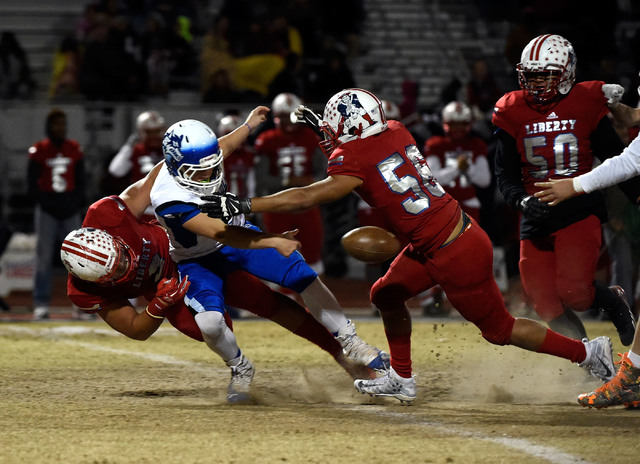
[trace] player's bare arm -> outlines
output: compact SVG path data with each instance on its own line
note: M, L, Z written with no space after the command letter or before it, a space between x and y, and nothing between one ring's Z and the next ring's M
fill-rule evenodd
M569 178L565 179L553 179L543 182L538 182L534 184L537 187L544 189L534 194L541 201L549 203L549 205L554 206L563 201L579 194L582 193L575 190L573 178Z
M159 172L165 161L161 161L143 178L128 187L120 194L120 198L124 201L127 206L136 217L140 218L146 209L151 204L150 193L151 189Z
M220 147L225 158L228 156L244 142L256 127L266 120L266 116L270 110L267 106L258 106L251 111L244 124L240 126L230 133L219 138L218 141Z
M610 107L611 113L617 123L623 127L627 128L635 126L640 125L640 108L633 108L627 105L622 103L618 103L615 107Z
M146 340L158 329L164 319L151 317L147 312L138 313L134 307L125 299L118 299L102 305L102 309L97 313L108 325L118 332L132 339L139 340Z
M286 258L301 247L300 242L294 238L298 230L292 231L281 234L270 234L253 230L243 227L226 224L219 219L212 218L203 213L201 213L184 223L184 227L193 233L211 238L221 243L235 248L252 249L274 248Z
M294 188L288 189L269 196L254 198L251 201L251 212L292 212L305 210L318 205L327 203L341 199L350 193L362 184L362 179L352 176L337 175L327 177L327 178L304 187Z

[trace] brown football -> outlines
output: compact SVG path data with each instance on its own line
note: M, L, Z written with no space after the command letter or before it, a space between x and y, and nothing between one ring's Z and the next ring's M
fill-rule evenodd
M342 237L341 242L344 248L350 255L358 260L371 264L381 263L395 257L401 249L401 245L398 239L391 233L379 227L373 226L364 226L352 230L348 232Z

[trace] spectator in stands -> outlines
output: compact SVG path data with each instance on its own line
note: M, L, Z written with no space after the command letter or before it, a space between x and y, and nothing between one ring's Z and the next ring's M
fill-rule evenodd
M79 86L78 82L79 76L79 70L81 58L80 51L77 39L71 35L67 35L62 40L59 47L56 49L53 60L53 70L49 90L49 98L66 98L79 96Z
M135 57L126 50L124 38L120 28L113 27L109 20L105 20L91 29L84 51L79 73L79 83L81 92L89 100L130 101L137 99L144 87L144 78L143 71L136 62Z
M305 98L309 101L327 101L332 95L341 90L347 88L355 87L355 80L348 66L344 53L335 48L325 51L323 66L316 72L310 74L308 92Z
M49 317L49 306L52 290L52 276L54 257L58 252L58 241L62 241L69 232L80 227L85 200L85 180L84 155L77 141L67 138L67 116L61 109L52 109L47 116L45 130L47 137L33 145L29 150L27 181L29 192L35 200L36 267L33 296L34 306L34 319L44 319Z
M32 77L27 55L14 33L9 31L4 31L0 37L0 98L5 99L21 98L24 99L30 97L35 87L35 83Z

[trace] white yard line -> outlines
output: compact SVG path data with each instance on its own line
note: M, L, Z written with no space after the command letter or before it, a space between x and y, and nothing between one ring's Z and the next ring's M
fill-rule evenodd
M391 419L413 425L416 425L427 428L434 428L444 433L493 443L509 448L523 452L534 457L544 459L555 464L594 464L581 457L566 453L556 448L537 444L524 439L505 436L495 436L487 435L474 431L467 430L453 425L440 422L430 421L426 421L418 418L410 413L399 413L380 409L380 406L371 407L363 406L347 407L352 411L378 416L384 419Z
M556 448L537 444L524 439L505 436L492 436L454 426L446 423L422 420L410 413L399 413L380 409L380 406L370 407L363 405L346 407L357 413L373 415L427 428L438 429L441 433L494 443L512 449L519 451L534 457L546 460L554 464L594 464L581 457L566 453ZM81 342L65 338L65 336L95 333L94 334L123 336L112 330L75 325L36 329L30 327L7 325L0 327L0 335L10 333L23 333L33 336L40 336L44 338L55 336L59 340L88 349L122 355L139 357L147 360L164 364L188 367L195 371L211 373L219 369L201 363L186 361L170 356L106 347L95 343ZM167 335L176 330L168 328L159 330ZM339 409L345 409L344 405L340 405Z

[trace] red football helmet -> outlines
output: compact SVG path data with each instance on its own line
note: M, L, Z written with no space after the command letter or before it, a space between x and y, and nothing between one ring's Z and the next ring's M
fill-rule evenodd
M546 34L534 38L523 50L520 63L516 67L519 78L519 84L524 93L528 103L535 107L544 106L554 102L563 96L569 93L575 81L575 74L577 58L571 43L559 35Z

